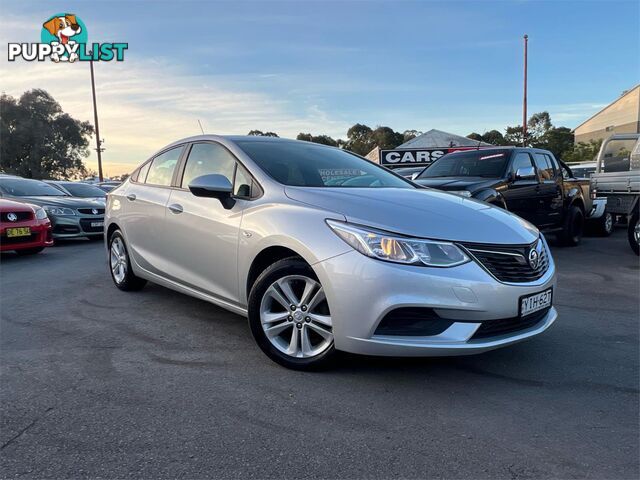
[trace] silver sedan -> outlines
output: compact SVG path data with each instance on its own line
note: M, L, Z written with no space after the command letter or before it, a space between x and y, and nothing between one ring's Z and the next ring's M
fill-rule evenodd
M128 180L108 195L105 232L111 277L120 290L139 290L148 280L205 300L247 317L255 341L267 356L288 368L309 369L328 365L340 351L365 354L399 356L440 356L478 353L519 342L545 331L558 317L552 304L555 286L555 266L544 237L528 222L499 208L467 198L422 188L348 151L310 143L275 138L203 135L180 140L161 149L134 171Z

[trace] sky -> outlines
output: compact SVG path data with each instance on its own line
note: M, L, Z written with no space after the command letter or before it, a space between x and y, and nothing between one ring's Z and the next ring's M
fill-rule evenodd
M56 64L49 62L7 61L7 42L39 42L42 23L57 12L74 13L85 22L90 42L129 42L124 62L96 62L95 69L100 129L104 142L103 164L107 175L127 173L164 145L183 137L200 133L199 119L206 133L245 134L254 128L294 138L300 131L346 139L347 128L356 123L388 126L398 131L438 129L464 135L522 123L523 33L529 36L529 113L548 110L555 125L573 128L640 81L640 1L413 1L171 1L0 1L0 91L15 96L35 87L47 90L73 117L94 123L88 63ZM86 165L96 170L96 155L93 149Z

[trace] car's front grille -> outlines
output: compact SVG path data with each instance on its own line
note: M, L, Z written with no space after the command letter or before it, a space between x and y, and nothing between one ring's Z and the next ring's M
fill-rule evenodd
M105 228L102 226L91 226L92 223L102 222L104 220L101 218L94 219L80 219L80 224L83 231L89 233L95 233L102 232Z
M106 209L102 208L79 208L78 211L80 214L87 215L104 215Z
M30 220L34 217L32 212L27 212L21 211L23 212L2 212L0 215L0 221L3 222L12 223L21 221ZM12 219L15 215L15 217L12 221L8 218L11 213Z
M470 340L481 339L508 334L533 327L541 322L549 312L550 308L545 309L523 317L515 317L503 319L491 320L483 321L481 325Z
M545 274L549 267L549 255L542 240L539 239L531 245L519 246L489 245L483 244L462 244L475 260L497 279L503 282L516 283L523 283L537 280Z

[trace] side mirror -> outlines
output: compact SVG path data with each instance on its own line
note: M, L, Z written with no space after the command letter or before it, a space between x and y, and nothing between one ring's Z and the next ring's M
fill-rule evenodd
M192 194L199 197L215 198L219 199L225 209L231 209L235 203L235 201L232 197L233 186L228 178L223 175L217 174L208 174L197 177L190 182L188 187Z
M518 168L515 175L515 180L534 180L536 179L536 175L535 170L533 166L529 166L531 167L526 167Z

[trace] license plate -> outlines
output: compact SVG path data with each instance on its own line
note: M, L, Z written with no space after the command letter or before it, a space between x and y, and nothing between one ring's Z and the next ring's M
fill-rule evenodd
M522 317L550 307L552 303L552 288L545 290L545 291L526 296L520 297L520 317Z
M104 222L91 222L91 227L102 227L104 226Z
M14 228L7 228L6 231L6 236L9 238L26 236L30 236L31 232L29 227L16 227Z

